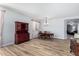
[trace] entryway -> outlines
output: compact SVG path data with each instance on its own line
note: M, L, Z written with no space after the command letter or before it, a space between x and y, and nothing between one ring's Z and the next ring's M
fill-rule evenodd
M75 34L78 34L79 32L79 19L71 19L67 20L65 24L67 24L64 26L66 26L65 30L66 29L67 38L70 39L74 39L75 38Z

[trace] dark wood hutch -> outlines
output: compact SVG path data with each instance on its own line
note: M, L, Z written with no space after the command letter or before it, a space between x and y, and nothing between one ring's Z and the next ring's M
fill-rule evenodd
M30 38L29 37L28 26L30 25L28 23L20 22L16 21L15 24L15 44L19 44L24 42L29 41Z

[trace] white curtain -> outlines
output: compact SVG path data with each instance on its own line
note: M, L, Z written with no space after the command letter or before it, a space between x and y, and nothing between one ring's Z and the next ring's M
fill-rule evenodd
M3 22L4 18L5 10L0 10L0 48L2 44L2 36L3 26Z
M40 27L40 23L33 21L33 27L34 31L39 31Z
M38 37L38 33L40 29L40 23L35 21L32 21L32 30L33 28L32 33L32 38L34 38Z

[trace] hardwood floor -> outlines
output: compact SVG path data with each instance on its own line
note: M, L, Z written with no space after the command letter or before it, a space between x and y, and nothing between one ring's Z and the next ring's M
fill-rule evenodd
M69 40L59 40L61 39L47 40L37 39L33 39L29 41L18 45L12 45L1 48L0 49L0 56L72 56L71 52L70 54Z

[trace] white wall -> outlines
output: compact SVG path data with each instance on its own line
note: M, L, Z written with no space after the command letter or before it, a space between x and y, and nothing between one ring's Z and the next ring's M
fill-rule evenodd
M42 30L44 31L48 31L52 33L54 33L54 38L64 39L64 20L62 19L52 19L54 20L49 20L48 23L47 27L46 25L42 25Z
M3 33L3 43L2 41L3 45L3 46L10 45L10 44L14 44L15 40L15 21L19 21L27 23L29 23L29 27L30 39L32 38L32 34L34 33L38 34L35 32L33 32L33 27L30 20L32 19L30 18L29 17L19 13L15 11L9 10L11 9L6 9L4 8L6 11L4 18L4 22Z

